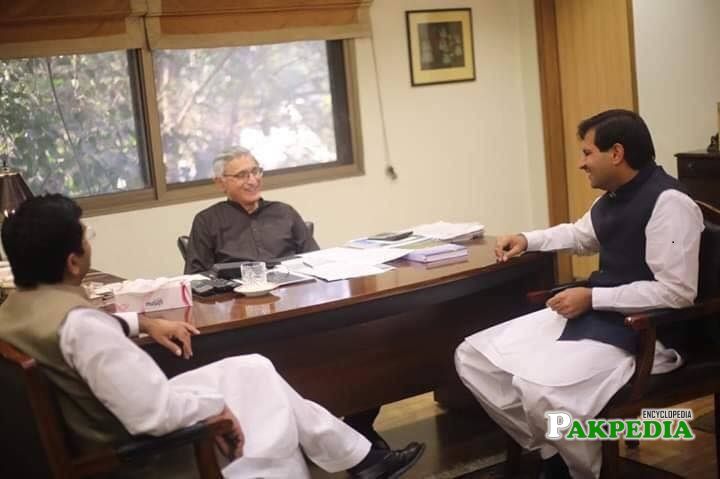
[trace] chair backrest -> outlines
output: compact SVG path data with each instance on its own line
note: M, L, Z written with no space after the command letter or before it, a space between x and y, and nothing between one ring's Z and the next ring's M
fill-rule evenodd
M183 260L185 260L186 262L187 251L189 240L189 236L185 235L183 235L178 237L177 242L177 246L182 256Z
M705 203L697 201L698 204L703 214L705 228L702 234L700 250L700 265L698 289L698 301L700 301L720 296L720 210L717 209Z
M699 206L703 214L705 228L701 236L700 257L697 303L720 297L720 211L712 206L698 201ZM689 352L696 351L720 351L720 322L717 317L711 316L702 321L702 326L684 333L688 342L687 346L681 348ZM677 336L681 335L676 332L672 332ZM677 328L681 328L680 324Z
M35 360L21 352L8 343L0 340L0 393L2 398L0 402L0 431L3 445L0 449L0 477L56 478L67 477L72 468L68 451L59 421L58 409L51 394L48 382Z

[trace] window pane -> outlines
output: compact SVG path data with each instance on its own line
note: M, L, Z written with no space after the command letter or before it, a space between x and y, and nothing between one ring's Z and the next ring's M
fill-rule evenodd
M43 58L0 60L0 155L7 155L11 166L20 169L34 193L56 192L75 197L96 195L145 188L148 184L146 170L139 146L127 51L117 51L98 54L66 55Z
M154 51L155 72L167 183L179 183L212 178L212 157L234 146L242 146L251 150L267 171L337 161L336 143L326 41L310 41L258 46L208 49Z

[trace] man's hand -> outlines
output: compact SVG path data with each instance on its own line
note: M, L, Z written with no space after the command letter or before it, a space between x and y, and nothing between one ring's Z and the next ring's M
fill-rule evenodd
M546 306L564 317L568 319L572 319L592 309L592 289L584 287L577 287L567 289L555 295L547 301Z
M496 257L498 262L504 262L513 257L521 254L527 249L528 245L527 240L524 235L516 234L517 235L502 236L497 239L495 250Z
M146 333L177 356L182 356L187 360L192 356L191 335L201 333L195 327L190 324L180 321L173 321L157 318L139 317L139 323L140 331ZM176 340L181 343L181 347L172 340Z
M215 418L224 419L230 419L233 424L233 429L225 434L216 436L215 441L222 454L230 461L241 457L243 453L245 438L241 427L237 419L230 409L226 405L225 409Z

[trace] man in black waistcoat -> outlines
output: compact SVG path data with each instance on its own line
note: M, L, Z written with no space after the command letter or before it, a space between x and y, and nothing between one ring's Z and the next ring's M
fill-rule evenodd
M578 222L499 238L496 247L497 261L505 261L526 251L570 250L579 255L599 253L599 269L590 275L588 287L570 288L550 299L544 309L471 335L457 349L455 358L458 374L492 418L526 449L540 449L545 477L599 477L601 465L601 445L599 441L550 440L546 438L547 424L546 412L561 410L580 420L593 418L632 376L635 366L636 333L623 325L624 314L655 308L680 308L692 305L697 291L699 247L703 221L699 208L682 190L677 181L656 164L652 139L645 123L636 113L625 110L609 110L582 121L578 128L582 153L579 166L587 175L592 187L605 191ZM657 342L653 374L669 372L682 364L679 353Z

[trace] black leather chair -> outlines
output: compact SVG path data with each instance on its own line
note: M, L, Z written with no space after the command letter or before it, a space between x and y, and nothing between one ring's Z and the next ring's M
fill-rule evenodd
M627 316L624 325L638 332L639 346L636 355L636 370L630 381L617 392L598 416L602 418L631 418L639 416L641 409L669 407L687 401L710 395L714 395L716 452L719 478L720 471L720 210L701 202L697 202L703 213L705 228L701 237L698 295L694 306L680 309L663 309L637 313ZM674 337L680 339L681 353L685 361L683 366L667 374L651 375L658 328L670 328ZM617 441L603 441L601 478L606 479L619 477L619 449ZM556 287L551 290L531 293L527 296L531 302L543 304L551 297L564 289L584 285L580 282ZM507 471L511 474L518 469L520 446L510 439L508 447Z
M705 203L697 202L703 213L705 225L701 240L698 294L695 304L689 308L657 310L639 313L626 317L624 324L639 333L639 347L636 356L636 371L631 379L609 402L599 416L609 418L636 418L644 408L664 408L709 395L714 396L715 431L717 470L720 478L720 329L718 325L720 319L720 211ZM681 352L686 364L673 372L659 375L651 375L658 329L671 328L672 333L681 338ZM614 441L603 441L603 462L601 478L605 479L618 477L619 471L618 443Z
M177 246L184 261L186 261L187 251L189 240L189 236L183 235L178 237L177 242ZM309 230L310 236L314 236L314 223L310 221L305 221L306 226Z
M185 235L183 235L178 237L177 242L177 246L183 259L183 261L186 261L188 245L189 241L189 236Z
M3 446L0 450L0 478L15 478L76 479L110 472L128 463L185 445L193 444L199 473L202 479L216 479L220 477L220 469L217 463L214 447L214 437L232 430L232 422L226 419L207 421L182 429L161 437L135 437L133 441L117 445L108 445L106 449L86 455L73 455L68 446L61 416L54 399L51 385L34 359L19 351L11 345L0 339L0 389L2 393L0 412L0 432Z

